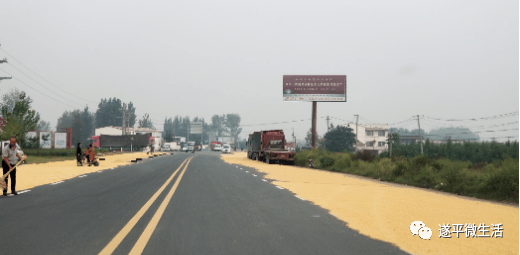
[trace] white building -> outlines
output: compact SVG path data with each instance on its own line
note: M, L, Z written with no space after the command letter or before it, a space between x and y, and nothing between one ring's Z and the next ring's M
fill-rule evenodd
M151 134L151 136L153 139L153 143L155 144L156 150L159 150L162 145L163 141L162 140L162 131L160 131L148 128L138 128L128 127L125 132L129 135ZM122 127L118 126L105 126L107 127L103 127L97 128L95 130L95 136L106 135L122 135Z
M388 124L358 124L357 130L358 134L357 133L356 151L371 150L377 150L379 154L384 151L388 149L387 141L388 137ZM349 123L347 126L352 129L354 134L356 134L356 123Z

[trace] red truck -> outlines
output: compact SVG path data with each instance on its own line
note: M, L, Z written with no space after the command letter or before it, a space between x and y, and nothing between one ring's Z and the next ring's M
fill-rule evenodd
M247 141L248 149L248 153L247 155L249 159L265 161L265 162L270 164L276 161L290 165L294 165L294 159L295 153L285 149L286 142L283 130L270 130L266 131L255 132L249 135L248 142Z

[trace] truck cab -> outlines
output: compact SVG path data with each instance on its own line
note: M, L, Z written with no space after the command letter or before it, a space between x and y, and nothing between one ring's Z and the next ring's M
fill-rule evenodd
M248 142L247 141L248 149L248 158L253 160L264 161L267 163L273 163L278 161L279 163L294 164L294 157L295 153L285 149L285 142L286 144L285 136L282 130L269 130L265 131L255 132L249 135Z

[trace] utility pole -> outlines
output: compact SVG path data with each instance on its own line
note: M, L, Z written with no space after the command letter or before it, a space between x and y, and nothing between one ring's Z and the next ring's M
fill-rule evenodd
M392 151L393 135L392 130L390 130L389 141L389 155L391 159L392 156Z
M126 125L125 127L126 121L126 103L123 103L122 110L122 115L123 113L122 120L122 134L123 136L126 135Z
M316 141L317 137L316 126L317 108L317 103L318 102L314 101L312 103L312 148L313 150L316 149Z
M356 144L357 144L358 134L358 121L359 115L353 115L356 116L356 138L355 136L356 140Z
M419 115L417 115L418 124L419 130L420 143L421 149L421 155L423 155L423 143L421 133L419 118Z
M296 142L296 138L294 134L294 128L292 128L293 132L292 134L294 143L293 145L294 147L295 152L297 147Z
M329 132L329 116L327 116L327 132Z
M4 59L0 59L0 63L7 63L7 59L5 57ZM12 77L0 77L0 81L4 79L12 79Z

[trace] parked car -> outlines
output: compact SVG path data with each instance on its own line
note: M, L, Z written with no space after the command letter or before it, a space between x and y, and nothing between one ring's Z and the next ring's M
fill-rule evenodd
M221 151L223 147L221 147L223 146L218 144L213 147L213 151Z
M221 152L222 150L222 153L231 153L231 146L228 144L224 144L226 145L223 145Z

